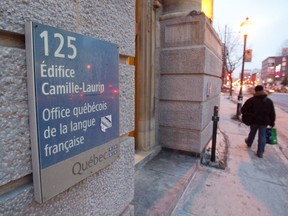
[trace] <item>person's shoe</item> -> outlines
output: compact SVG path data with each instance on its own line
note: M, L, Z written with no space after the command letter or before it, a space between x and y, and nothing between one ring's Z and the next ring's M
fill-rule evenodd
M245 142L248 148L250 148L252 146L248 144L248 137L247 139L246 137Z
M260 158L263 158L263 153L258 153L258 151L256 155Z

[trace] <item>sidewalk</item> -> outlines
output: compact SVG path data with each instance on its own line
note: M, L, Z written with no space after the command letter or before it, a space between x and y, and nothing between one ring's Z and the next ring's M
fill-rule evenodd
M133 204L135 209L134 214L138 216L146 215L151 216L164 216L168 215L179 216L236 216L240 215L257 216L288 216L288 162L277 146L267 145L263 159L258 158L255 154L257 146L256 139L250 150L246 147L244 140L250 128L231 119L236 111L236 104L226 97L222 95L219 113L220 118L219 125L219 131L217 137L217 148L223 144L223 137L228 147L228 152L225 170L202 165L200 165L200 159L170 151L163 151L135 173L135 194Z
M235 121L231 120L236 110L235 104L225 96L221 96L219 128L228 136L228 155L227 166L225 170L218 170L207 167L200 167L192 181L189 184L173 212L172 216L199 216L224 216L228 215L239 216L245 215L252 216L288 216L288 161L279 150L277 146L266 145L266 147L263 159L258 158L255 154L257 147L256 139L250 150L246 147L244 140L249 130L248 127Z

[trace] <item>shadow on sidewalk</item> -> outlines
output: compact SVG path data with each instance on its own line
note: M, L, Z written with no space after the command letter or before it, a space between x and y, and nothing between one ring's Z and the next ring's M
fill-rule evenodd
M199 159L186 154L179 153L181 152L162 149L160 153L143 167L135 172L135 194L132 203L134 206L134 214L138 216L150 215L170 215L188 184L196 172L199 161Z

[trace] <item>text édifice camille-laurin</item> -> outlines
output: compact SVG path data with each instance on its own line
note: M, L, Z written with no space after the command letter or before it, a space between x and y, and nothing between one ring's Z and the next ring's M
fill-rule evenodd
M75 83L71 81L71 82L68 81L64 83L66 84L56 85L52 84L48 82L43 82L41 88L41 90L42 94L47 96L50 95L75 94L82 93L103 93L105 90L105 85L99 82L97 83L93 83L87 84L83 81L80 85ZM61 65L51 65L49 68L45 63L45 61L43 61L40 66L40 74L41 78L57 78L57 79L61 78L65 78L74 79L76 76L75 70L70 68L65 68L65 66Z

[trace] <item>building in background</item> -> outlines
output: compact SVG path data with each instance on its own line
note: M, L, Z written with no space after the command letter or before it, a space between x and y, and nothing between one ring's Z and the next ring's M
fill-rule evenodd
M253 69L252 72L251 77L251 81L254 86L261 84L261 74L260 70L256 69Z
M282 51L282 56L288 56L288 48L283 48Z
M261 76L262 84L267 85L273 85L275 81L275 57L267 57L263 62L262 60Z
M275 57L275 85L279 85L284 83L286 79L286 84L283 85L287 85L288 69L287 67L288 55L285 56L279 56Z
M287 64L288 56L287 52L288 48L284 48L282 52L282 56L274 56L266 58L262 63L261 75L262 83L266 85L275 86L283 84L283 85L287 85L288 71Z
M251 79L251 70L246 69L245 71L244 69L243 83L245 86L249 86L249 87L253 85L253 83Z

